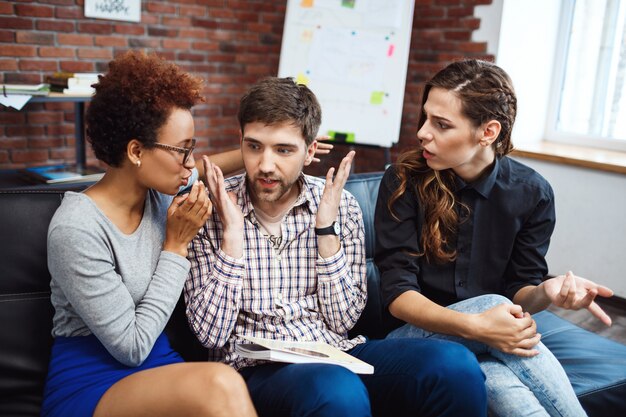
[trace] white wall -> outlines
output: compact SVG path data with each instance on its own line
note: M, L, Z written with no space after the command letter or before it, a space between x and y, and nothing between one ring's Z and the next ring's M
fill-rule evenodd
M476 7L476 15L481 17L481 28L473 34L473 40L488 42L489 52L495 54L497 63L512 77L518 100L518 112L516 126L513 132L513 141L518 145L544 140L545 126L545 117L549 110L553 65L556 50L557 34L560 18L561 0L494 0L491 5Z
M568 270L612 288L618 296L626 299L626 176L554 163L518 158L523 162L537 170L552 184L556 198L557 222L547 258L551 274L561 274ZM481 25L499 26L499 30L487 29L478 32L477 36L498 36L498 40L478 39L497 46L496 62L508 72L513 80L518 98L518 115L513 134L514 144L518 147L544 139L546 113L549 112L553 61L557 52L556 43L561 0L495 0L492 5L479 7L494 8L490 11L479 11L482 15L490 17L488 21L482 21Z
M492 0L492 5L481 5L475 6L474 16L481 20L479 29L472 32L472 40L478 42L487 42L487 53L490 54L496 55L498 51L500 32L500 24L502 19L503 5L503 0Z

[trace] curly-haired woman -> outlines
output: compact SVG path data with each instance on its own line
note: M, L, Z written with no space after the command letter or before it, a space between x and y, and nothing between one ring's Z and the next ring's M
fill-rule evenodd
M185 363L171 347L163 330L175 306L190 268L186 247L212 211L204 185L199 180L192 151L195 143L191 107L201 101L201 81L154 55L129 52L110 62L108 73L100 78L87 113L88 136L97 158L109 165L103 178L82 193L67 192L52 220L48 231L48 263L51 276L52 301L55 311L52 331L54 338L42 409L42 416L254 416L255 412L242 378L231 368L219 363ZM241 167L240 157L236 151L216 156L215 162L228 172ZM187 194L175 196L184 189L190 190Z
M555 221L553 192L548 182L532 169L506 156L512 149L511 134L517 110L517 101L509 76L496 65L481 60L468 60L450 64L435 75L425 86L416 148L405 151L394 166L385 173L379 192L375 218L376 236L376 262L380 269L384 302L394 316L408 323L387 337L438 337L462 342L477 355L485 374L490 414L500 416L585 416L561 365L540 340L532 314L553 304L572 309L587 308L605 323L610 324L610 319L594 301L596 295L611 296L612 290L569 273L545 280L548 271L545 257Z

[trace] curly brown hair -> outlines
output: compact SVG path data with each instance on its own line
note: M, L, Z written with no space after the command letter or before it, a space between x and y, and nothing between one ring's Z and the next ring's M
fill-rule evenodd
M245 125L249 123L258 122L270 125L286 122L290 123L299 128L305 140L307 146L311 144L317 135L321 122L321 107L315 95L307 86L297 83L291 78L268 77L257 82L241 99L238 114L238 119L242 133Z
M185 72L176 65L161 58L154 54L149 54L139 51L129 51L111 61L106 75L100 75L98 83L94 85L96 91L86 113L87 135L97 158L111 166L118 167L122 164L129 140L136 139L149 149L157 140L157 132L164 124L174 108L189 109L194 105L205 100L201 97L202 80Z
M427 101L429 92L434 87L442 88L453 93L461 100L462 112L476 128L491 120L497 120L501 125L501 131L493 145L497 158L509 154L513 149L511 134L517 111L517 100L510 77L504 70L492 63L480 60L465 60L450 64L437 73L425 86L422 98L422 108ZM421 243L422 253L429 262L442 263L453 261L456 257L456 251L449 249L448 244L457 232L459 218L457 207L460 203L456 201L453 191L455 175L451 169L437 171L429 168L419 145L402 153L396 162L399 187L392 195L388 203L391 214L394 202L404 194L409 183L414 184L424 211L425 221L421 234ZM425 124L426 116L422 109L418 124L418 130ZM467 206L461 205L460 210L468 210Z

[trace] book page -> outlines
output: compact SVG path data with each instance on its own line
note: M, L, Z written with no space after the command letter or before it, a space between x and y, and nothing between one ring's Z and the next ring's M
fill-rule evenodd
M275 340L242 335L238 335L243 339L253 343L275 351L300 356L306 356L317 362L323 362L346 366L353 370L358 369L360 373L373 373L373 367L370 365L324 342L306 341L293 341ZM250 345L239 345L245 349L248 349Z

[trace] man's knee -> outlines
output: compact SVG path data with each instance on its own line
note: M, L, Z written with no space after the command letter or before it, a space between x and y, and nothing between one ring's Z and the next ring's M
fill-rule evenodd
M454 415L475 416L484 416L486 409L486 393L484 376L475 355L465 347L455 342L435 339L395 339L396 347L389 355L394 355L396 362L387 364L392 374L401 384L402 394L397 398L396 408L406 410L395 414L408 416L410 409L415 413L429 413L433 415L450 416Z
M433 392L433 397L445 399L449 410L454 415L460 412L468 416L485 415L487 406L487 396L485 384L485 377L475 355L462 345L450 342L438 351L438 356L433 359L432 365L429 370Z
M478 384L484 385L485 378L478 361L475 355L465 347L457 343L447 342L437 353L438 357L433 362L433 370L441 380L445 381L449 384L453 384L461 386Z
M358 376L345 368L339 366L329 365L321 367L304 381L300 381L303 390L306 390L306 399L300 403L301 409L306 412L302 415L328 416L351 415L361 415L366 416L370 414L370 407L369 398L366 387ZM312 410L318 410L312 414Z

